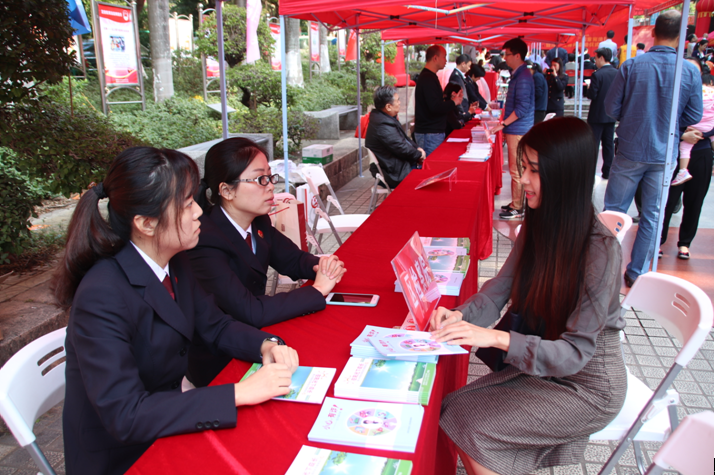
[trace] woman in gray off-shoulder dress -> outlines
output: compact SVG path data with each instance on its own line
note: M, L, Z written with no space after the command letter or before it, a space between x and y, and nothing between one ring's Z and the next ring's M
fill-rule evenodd
M588 124L576 118L561 118L537 124L519 142L519 155L523 171L521 180L528 205L522 229L508 258L498 275L460 307L452 311L440 307L432 317L433 336L440 341L477 347L477 355L494 371L450 394L443 400L440 426L454 442L469 474L527 474L543 467L579 463L590 435L604 428L621 410L626 390L626 374L618 334L626 324L620 314L621 250L617 239L598 220L591 201L595 171L595 149ZM500 321L501 311L511 299L511 306ZM486 328L500 320L494 329Z

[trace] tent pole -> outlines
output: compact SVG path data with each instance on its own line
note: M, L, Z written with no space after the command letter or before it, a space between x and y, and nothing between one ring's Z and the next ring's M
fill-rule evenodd
M385 66L384 51L384 47L385 43L384 40L381 40L381 57L380 55L381 61L381 86L385 86Z
M222 8L223 0L216 0L216 6L217 24L218 46L219 71L220 77L220 90L221 106L222 128L222 137L224 140L228 138L228 117L227 106L226 83L224 48L223 23Z
M290 173L288 153L288 136L287 132L288 128L287 111L287 79L286 48L285 19L283 15L279 15L280 29L280 44L281 66L281 83L282 135L283 143L285 192L289 194L289 181Z
M578 113L578 96L577 92L578 84L578 67L575 72L574 89L574 117L580 117ZM579 44L577 39L574 46L574 54L576 58L578 58L579 50Z
M360 45L360 34L359 29L355 29L356 35L356 48L357 52L356 57L357 85L357 101L358 123L358 165L359 177L363 177L362 148L362 136L361 119L362 115L361 100L361 88L360 65L360 58L361 54Z
M628 28L627 43L626 48L626 52L625 59L631 59L632 37L633 24L632 9L632 5L629 5Z
M580 66L579 89L579 118L582 118L583 104L583 93L584 71L585 49L585 26L582 30L582 38L581 57Z
M408 59L409 53L409 48L406 42L403 46L403 51L405 59L405 78L406 82L405 87L406 94L405 99L405 131L409 136L409 122L408 117L409 95L409 63Z
M658 199L658 206L659 214L656 228L657 232L653 236L652 272L657 272L658 257L658 251L660 247L660 241L663 225L665 210L663 205L667 202L670 184L675 163L671 158L674 150L676 134L679 136L680 131L675 129L677 120L677 116L680 97L680 88L684 59L684 48L688 19L688 14L690 6L690 0L684 0L683 5L680 30L680 35L677 49L673 96L670 110L669 131L664 166L664 173L661 193Z

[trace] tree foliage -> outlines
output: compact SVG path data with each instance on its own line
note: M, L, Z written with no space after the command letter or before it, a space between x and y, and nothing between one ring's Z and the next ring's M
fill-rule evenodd
M25 0L20 2L3 1L0 5L0 79L0 103L15 102L36 94L36 87L43 83L58 83L68 72L75 60L67 50L74 29L70 26L68 5L66 0Z
M224 38L224 57L231 68L244 61L246 53L246 9L229 4L225 4L223 8ZM202 26L204 31L197 31L198 39L196 43L197 51L208 56L218 57L216 14L212 12ZM270 56L274 42L268 26L265 21L259 21L257 33L261 58L267 60Z
M257 106L261 105L281 107L281 76L279 72L273 71L269 64L263 61L259 61L254 64L245 64L230 68L227 72L227 81L233 93L234 87L243 104L251 110L256 110ZM287 102L289 107L293 105L296 94L295 88L287 87Z

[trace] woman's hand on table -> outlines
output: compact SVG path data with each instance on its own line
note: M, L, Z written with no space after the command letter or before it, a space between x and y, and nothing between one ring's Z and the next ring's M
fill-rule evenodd
M498 330L488 329L463 321L456 321L442 326L442 328L432 332L432 338L441 343L446 343L452 345L463 345L481 348L493 347L508 351L510 342L510 333Z
M277 343L270 341L265 341L261 347L262 361L263 365L266 366L272 364L280 364L284 365L293 373L299 365L299 359L297 351L290 347L285 345L278 345Z
M263 366L258 371L242 381L234 385L235 406L246 405L255 405L277 396L289 393L292 375L299 365L298 353L293 348L270 341L264 341L261 347L262 361Z
M341 281L342 277L346 271L343 262L338 259L337 256L332 255L320 257L320 263L313 268L316 273L315 281L313 285L323 296L327 296L331 292L335 285Z
M435 310L434 310L430 319L430 331L435 331L440 329L449 324L461 321L463 317L462 313L459 311L455 311L449 310L444 307L439 307Z

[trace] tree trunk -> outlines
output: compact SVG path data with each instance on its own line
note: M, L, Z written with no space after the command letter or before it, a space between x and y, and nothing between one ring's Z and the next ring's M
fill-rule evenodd
M285 22L286 30L285 34L286 44L286 62L287 84L302 87L304 83L301 59L300 46L300 20L286 17Z
M148 3L148 13L153 76L154 80L154 88L155 102L160 102L173 96L174 92L172 69L172 59L170 46L169 25L169 4L168 0L150 0Z
M328 30L321 24L319 25L320 41L320 63L321 73L326 73L331 71L331 67L330 60L328 42Z

